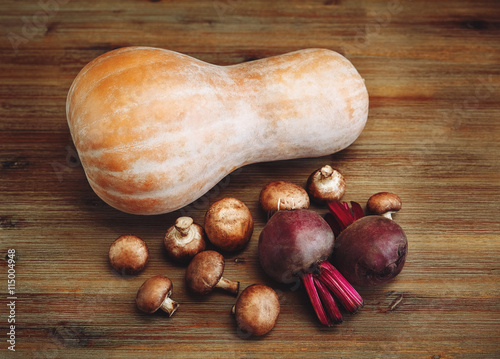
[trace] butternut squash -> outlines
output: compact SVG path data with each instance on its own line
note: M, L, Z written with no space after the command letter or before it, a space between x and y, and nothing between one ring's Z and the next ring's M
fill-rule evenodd
M213 65L176 52L151 47L126 47L105 53L85 66L74 80L67 96L67 118L72 137L89 183L97 195L110 205L125 212L135 214L159 214L174 211L198 199L232 171L250 163L327 155L346 148L358 137L365 125L368 114L368 95L364 82L353 65L337 52L323 49L306 49L282 55L230 66Z

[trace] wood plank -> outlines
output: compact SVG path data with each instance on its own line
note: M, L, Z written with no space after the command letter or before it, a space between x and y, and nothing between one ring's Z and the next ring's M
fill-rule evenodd
M500 2L491 0L446 2L398 0L307 1L221 0L87 2L78 0L2 1L0 16L0 144L0 280L2 289L0 297L0 358L154 358L158 357L199 358L494 358L500 356L500 282L499 269L500 135ZM122 214L102 202L91 190L74 150L65 115L66 94L75 76L86 63L108 50L127 45L155 46L178 51L224 66L309 47L336 49L352 61L365 79L370 95L370 118L360 138L347 150L328 156L249 165L228 176L198 201L174 213L147 217ZM304 185L308 174L326 163L332 163L345 174L349 185L344 200L364 203L371 194L385 190L396 192L403 198L403 210L395 216L410 238L407 266L396 280L382 287L360 289L366 306L334 328L321 328L303 290L275 283L264 274L257 259L257 240L267 218L258 205L258 194L265 183L278 178ZM255 231L247 248L239 253L226 255L225 277L240 280L242 288L254 283L270 284L278 292L282 309L276 328L260 340L247 340L240 337L229 311L236 299L219 291L204 298L193 297L183 285L184 268L169 261L161 244L164 233L179 215L189 215L202 224L207 205L224 196L238 197L248 205L255 220ZM107 261L107 251L112 240L125 233L136 233L148 243L151 256L147 268L137 276L123 278L114 273ZM158 313L147 317L136 309L133 301L139 285L150 276L164 272L174 283L174 298L182 304L172 319ZM8 350L7 249L16 249L16 353ZM326 208L313 205L315 212L326 214ZM41 3L59 7L44 10Z

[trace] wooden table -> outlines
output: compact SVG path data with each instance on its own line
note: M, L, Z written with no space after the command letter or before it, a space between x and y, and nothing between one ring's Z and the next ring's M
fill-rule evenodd
M426 1L394 0L366 1L241 1L154 1L4 0L1 5L0 170L0 357L5 358L407 358L500 358L499 202L500 66L500 1ZM128 45L145 45L171 49L223 66L309 47L331 48L347 56L365 78L370 95L370 115L365 131L351 147L332 156L250 165L230 175L199 201L175 213L146 217L123 214L103 203L89 187L75 153L65 118L65 97L72 80L85 64L106 51ZM345 174L349 186L344 200L364 203L373 192L390 191L400 194L405 205L396 218L409 237L409 256L402 274L386 286L360 290L367 304L356 315L345 315L344 323L329 329L319 326L303 290L292 291L269 280L259 267L256 251L258 236L267 218L258 208L257 196L264 183L278 178L303 185L309 173L328 162ZM265 283L278 290L282 308L278 324L270 334L258 340L241 340L229 311L236 299L219 291L202 299L190 295L183 284L184 268L167 260L162 245L163 234L180 214L188 214L201 224L209 203L226 196L234 196L247 203L255 219L255 231L246 250L227 257L226 276L240 281L243 288L253 283ZM147 268L139 275L125 278L115 275L107 261L108 246L116 237L131 232L145 239L152 254ZM134 301L137 288L149 275L166 274L174 281L174 297L182 306L171 319L161 314L146 316L137 311ZM15 295L8 294L8 252L15 249ZM15 352L8 350L11 313L15 318ZM313 206L321 215L327 209Z

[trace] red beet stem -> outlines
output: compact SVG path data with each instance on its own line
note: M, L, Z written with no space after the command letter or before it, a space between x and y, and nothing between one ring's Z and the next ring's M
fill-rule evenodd
M351 207L354 221L355 221L363 217L364 217L364 212L360 204L356 202L352 201L351 202Z
M321 323L326 326L331 326L342 322L342 316L336 302L335 298L340 301L347 311L354 313L363 305L363 300L356 290L354 289L335 267L328 262L324 261L319 264L319 273L313 273L310 272L302 274L301 278L316 314Z
M341 231L351 224L354 220L352 215L346 203L342 204L341 202L337 201L332 201L327 203L330 210L337 222L339 226Z
M342 323L343 319L340 310L337 305L334 298L330 292L329 292L327 287L316 277L314 277L314 283L325 310L329 318L334 324L338 324Z
M354 313L364 304L361 296L333 265L326 261L320 264L320 270L319 278L328 288L349 312Z
M302 280L307 292L317 316L321 323L326 326L330 326L334 323L328 318L324 308L322 304L316 288L314 283L313 274L311 273L304 273L302 276Z
M355 221L363 217L364 217L364 212L360 204L351 200L351 208L349 208L349 204L346 202L332 201L328 203L329 212L333 218L325 218L334 232L336 237L338 235L351 224Z

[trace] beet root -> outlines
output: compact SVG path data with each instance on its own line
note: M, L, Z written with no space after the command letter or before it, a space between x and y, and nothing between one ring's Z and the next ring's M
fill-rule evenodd
M327 259L330 255L334 247L334 234L324 219L315 212L303 209L288 211L281 211L272 216L260 234L258 247L260 262L265 272L276 281L283 283L289 283L291 278L305 272L314 270L318 263Z
M408 250L407 238L402 228L393 220L380 216L366 216L355 221L340 233L336 240L331 262L352 285L363 287L368 287L386 283L398 275L401 271L405 263Z

